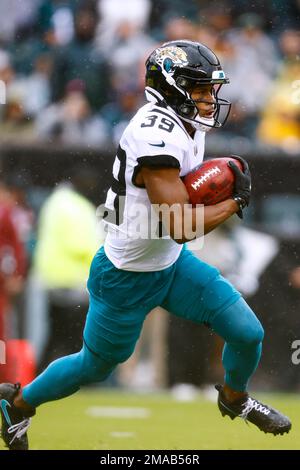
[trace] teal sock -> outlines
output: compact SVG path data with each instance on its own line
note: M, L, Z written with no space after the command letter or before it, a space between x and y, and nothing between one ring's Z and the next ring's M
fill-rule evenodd
M239 391L245 391L248 385L249 379L257 368L261 355L264 332L261 324L251 309L242 297L233 304L228 307L223 311L216 314L210 323L212 329L222 337L226 341L223 351L222 359L225 371L225 383L234 390Z

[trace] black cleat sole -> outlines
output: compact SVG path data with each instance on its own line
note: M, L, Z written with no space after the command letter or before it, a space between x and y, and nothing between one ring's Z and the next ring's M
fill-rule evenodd
M261 403L254 399L248 396L247 402L235 403L228 403L222 395L222 386L217 384L216 388L219 393L218 400L218 407L223 417L227 416L232 420L238 417L244 420L246 424L252 424L258 428L258 429L266 434L271 434L275 436L280 435L288 434L292 428L292 424L289 419L278 411ZM250 410L245 414L245 407L248 403L250 400Z
M272 434L275 436L287 434L290 432L291 428L291 425L290 427L283 430L271 431L273 430L265 430L258 428L266 434ZM223 411L221 411L221 415L224 417L227 417L233 420L237 417L235 415L234 417ZM247 420L247 424L252 424L254 423L249 423Z

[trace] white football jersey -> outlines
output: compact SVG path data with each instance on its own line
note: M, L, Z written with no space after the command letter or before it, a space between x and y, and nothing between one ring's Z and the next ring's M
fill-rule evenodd
M180 169L180 176L184 176L203 161L205 133L197 130L193 138L188 134L182 122L170 107L163 106L160 102L161 97L156 91L147 87L146 96L150 102L140 108L123 133L113 167L113 181L106 197L104 221L107 234L104 246L105 253L110 260L117 268L132 271L158 271L169 267L176 261L180 254L182 246L174 241L168 234L162 234L159 228L158 218L153 210L145 188L137 186L135 179L138 172L142 166L153 167L167 167ZM151 215L151 225L149 222Z

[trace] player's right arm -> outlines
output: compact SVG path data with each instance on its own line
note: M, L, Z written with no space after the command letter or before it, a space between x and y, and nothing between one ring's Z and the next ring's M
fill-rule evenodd
M179 175L179 169L175 168L152 168L144 166L140 169L135 181L140 185L145 187L151 204L161 208L160 213L161 220L171 236L176 242L181 244L208 233L221 224L240 209L238 203L231 198L215 205L196 208L192 208L189 203L189 197L186 188ZM171 207L176 209L174 212L167 209Z

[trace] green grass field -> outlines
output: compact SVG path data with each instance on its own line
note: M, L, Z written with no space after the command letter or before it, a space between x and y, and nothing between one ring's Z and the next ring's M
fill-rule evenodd
M97 390L81 392L67 399L44 405L39 408L37 415L33 420L29 433L30 449L90 449L94 450L109 449L193 449L197 450L208 449L300 449L300 397L293 395L256 395L289 416L294 424L289 435L279 436L266 435L252 425L248 426L241 420L231 421L228 417L223 418L214 403L200 398L190 402L177 402L168 394L134 394L101 388Z

